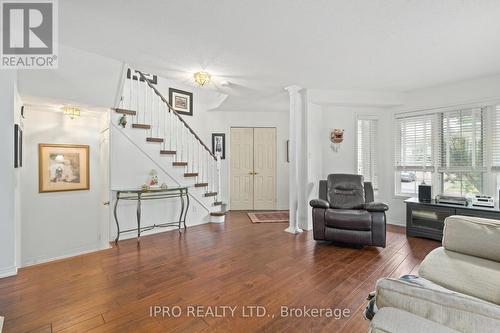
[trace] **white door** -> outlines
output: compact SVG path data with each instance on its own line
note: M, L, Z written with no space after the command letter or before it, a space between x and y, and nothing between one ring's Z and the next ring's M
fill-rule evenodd
M230 152L231 169L230 194L230 207L234 210L246 210L253 209L254 204L253 201L253 153L253 128L231 128L230 137L231 141Z
M276 197L276 128L231 128L230 163L231 168L230 173L230 206L232 210L254 210L275 209Z
M270 210L275 209L276 195L276 128L255 128L254 131L254 210Z

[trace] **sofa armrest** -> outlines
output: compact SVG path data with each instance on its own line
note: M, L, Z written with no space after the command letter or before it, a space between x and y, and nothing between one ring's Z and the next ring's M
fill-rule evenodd
M378 309L389 307L397 308L446 326L464 333L485 332L494 332L500 325L500 307L494 304L476 298L452 291L422 278L413 277L405 280L388 278L382 279L377 282L376 293L376 305Z
M364 205L364 209L370 212L384 212L388 210L389 208L387 204L380 202L372 202L368 203L365 203Z
M500 262L500 221L491 219L455 215L446 218L444 223L443 238L442 244L445 249L464 254Z
M461 333L458 331L445 326L423 318L402 310L390 307L385 307L380 310L370 324L370 333L418 333L422 332L443 333Z
M326 209L330 208L330 204L325 200L319 199L314 199L309 202L310 206L314 208L321 208Z

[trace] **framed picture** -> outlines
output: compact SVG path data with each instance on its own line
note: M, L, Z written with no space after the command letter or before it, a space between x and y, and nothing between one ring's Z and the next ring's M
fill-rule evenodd
M177 113L184 115L193 116L193 93L171 88L169 88L169 103Z
M212 136L212 153L217 156L221 156L221 159L225 159L225 134L223 133L213 133Z
M23 133L19 125L15 123L14 128L14 167L17 168L22 167L22 163L23 163L22 159L23 149L22 150L23 144Z
M70 191L83 190L90 190L89 149L89 145L57 144L39 144L39 193L50 192Z

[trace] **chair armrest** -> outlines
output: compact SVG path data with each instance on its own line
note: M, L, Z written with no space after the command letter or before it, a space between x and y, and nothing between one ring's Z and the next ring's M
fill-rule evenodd
M321 208L326 209L330 208L330 204L325 200L319 199L314 199L309 202L310 206L314 208Z
M364 205L364 209L370 212L384 212L388 210L389 208L387 204L380 202L372 202L368 203L365 203Z

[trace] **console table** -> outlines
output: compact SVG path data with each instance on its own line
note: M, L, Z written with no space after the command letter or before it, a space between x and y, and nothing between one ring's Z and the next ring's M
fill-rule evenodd
M434 201L428 202L419 202L417 198L405 199L406 207L406 232L407 236L421 237L433 239L441 241L443 236L444 221L446 217L453 215L460 215L493 219L500 220L500 211L497 203L494 208L475 206L470 205L466 206L438 203Z
M115 241L116 245L121 234L133 231L137 231L137 240L140 241L141 232L151 230L155 228L177 226L180 233L182 226L186 229L186 218L189 206L189 200L188 187L171 187L164 189L125 189L113 190L116 194L116 200L114 206L114 217L117 229L117 235ZM152 200L167 199L170 198L180 198L181 211L178 220L173 222L168 222L141 227L141 203L145 200ZM118 218L118 204L120 200L137 201L136 217L137 219L137 228L121 230Z

